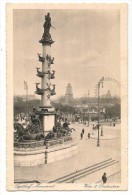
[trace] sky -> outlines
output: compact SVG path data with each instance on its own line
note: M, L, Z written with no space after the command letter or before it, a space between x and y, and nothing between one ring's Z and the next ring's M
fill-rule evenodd
M53 99L60 96L65 95L66 87L69 82L72 86L74 98L79 97L86 96L89 89L90 96L95 96L95 87L101 77L110 77L115 79L120 82L120 14L119 10L94 10L96 9L90 10L87 9L83 10L52 10L33 9L23 10L14 10L13 19L13 46L14 90L14 95L21 95L25 94L24 87L24 79L28 85L28 94L34 94L36 82L40 82L40 78L36 76L36 67L41 67L41 61L39 63L37 53L42 53L42 46L39 42L43 33L43 28L44 18L47 13L50 12L52 23L56 30L51 28L50 32L52 37L55 42L51 47L51 55L55 58L53 66L52 64L52 69L56 71L56 78L51 82L56 84L56 91L57 95ZM108 90L110 90L112 95L119 95L119 89L114 82L104 82L104 85L100 92L103 94Z

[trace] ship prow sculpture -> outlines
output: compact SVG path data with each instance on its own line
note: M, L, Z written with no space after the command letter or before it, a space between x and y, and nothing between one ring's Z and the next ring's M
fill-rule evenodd
M14 123L14 129L16 130L15 135L15 141L14 145L15 149L15 166L33 166L41 164L45 164L49 163L69 157L77 153L77 148L76 144L73 140L71 135L72 129L69 128L69 124L66 120L62 127L61 122L57 120L57 115L55 111L54 107L51 106L50 100L51 96L57 95L55 90L56 84L51 84L51 80L55 79L55 70L51 70L51 64L54 64L54 57L51 57L50 52L51 44L55 43L54 42L50 34L50 28L52 27L50 13L45 16L45 21L43 26L44 28L44 32L41 40L39 41L42 45L42 54L38 54L39 61L42 63L42 69L37 67L37 76L41 79L41 83L36 83L36 89L35 93L41 96L41 103L38 110L33 107L33 112L31 115L31 123L25 128L18 123Z

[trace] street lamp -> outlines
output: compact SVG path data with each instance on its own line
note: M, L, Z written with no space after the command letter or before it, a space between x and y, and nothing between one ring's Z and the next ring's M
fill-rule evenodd
M90 121L89 116L89 89L88 91L88 104L87 102L88 106L88 127L89 125L89 119Z
M104 77L102 77L102 80L101 78L97 85L98 89L98 134L97 143L97 147L100 147L100 133L99 135L100 127L100 88L101 84L103 89L103 83Z
M106 81L111 81L115 83L116 83L117 86L120 87L120 83L115 79L109 77L107 78L102 77L102 79L100 79L97 85L98 95L98 134L97 143L97 147L101 146L100 145L100 139L99 130L100 116L100 107L99 109L100 105L100 88L101 84L103 89L103 82ZM102 130L102 134L103 136L103 132Z

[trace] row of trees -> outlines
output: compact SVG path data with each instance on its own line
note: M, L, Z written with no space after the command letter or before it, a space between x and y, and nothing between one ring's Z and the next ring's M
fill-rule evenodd
M14 113L17 114L23 112L23 113L27 113L32 112L33 108L34 106L34 108L38 108L38 107L40 104L40 100L30 100L27 102L22 100L22 98L18 98L20 99L17 99L17 101L14 101Z
M77 102L81 102L80 104L86 103L86 98L81 98L77 100L79 101L75 101L76 104L72 105L71 104L67 105L68 104L64 104L61 102L51 102L52 106L56 109L58 109L62 112L68 114L74 114L72 115L79 114L85 114L87 112L85 107L83 110L78 107L76 107ZM36 100L29 100L27 104L27 102L22 100L22 98L20 98L16 100L18 101L14 101L14 112L15 114L23 112L23 113L32 112L33 107L36 108L38 108L40 104L40 100L34 99ZM105 109L104 117L105 119L110 118L119 117L119 119L121 114L120 99L113 99L110 101L114 103L113 104L109 103L106 104ZM96 99L95 104L97 101ZM91 99L94 100L94 99L95 98ZM103 102L104 104L104 101Z
M71 102L69 99L68 103L73 106L77 105L78 104L88 104L89 102L94 104L97 103L97 97L88 97L90 98L86 97L80 97L82 98L71 99ZM120 98L115 96L114 96L110 98L102 97L100 97L100 103L107 104L116 104L120 103ZM65 97L63 96L61 96L58 100L59 103L64 104L66 103Z

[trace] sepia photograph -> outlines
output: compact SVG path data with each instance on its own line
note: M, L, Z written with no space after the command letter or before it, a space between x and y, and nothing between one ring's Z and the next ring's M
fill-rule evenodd
M127 4L79 4L55 4L7 4L7 105L9 112L7 112L7 190L39 190L43 191L54 190L127 190L127 99Z

